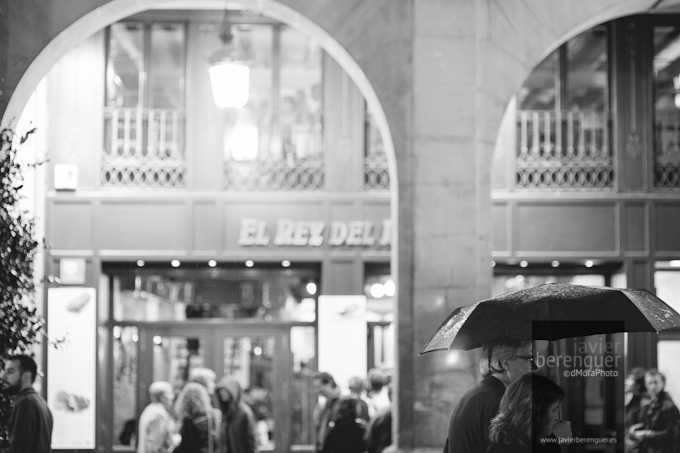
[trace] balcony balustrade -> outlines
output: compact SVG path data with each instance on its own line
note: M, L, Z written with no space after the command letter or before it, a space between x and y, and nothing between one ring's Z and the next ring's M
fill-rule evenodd
M523 110L517 112L516 188L521 189L552 189L586 191L614 189L614 168L613 157L610 145L609 116L607 112L599 111L535 111Z
M676 189L680 188L680 111L674 109L672 110L657 110L655 113L655 122L654 126L655 140L654 184L657 189Z
M186 188L186 165L184 151L184 112L176 110L129 108L117 108L107 107L105 111L105 144L101 161L101 186L107 187L150 188Z
M323 155L300 158L240 161L232 160L227 161L224 166L225 180L225 189L229 190L248 191L297 191L324 190L325 169Z

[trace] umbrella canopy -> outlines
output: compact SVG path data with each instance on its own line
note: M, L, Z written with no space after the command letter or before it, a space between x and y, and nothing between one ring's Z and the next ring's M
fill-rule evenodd
M426 344L421 353L449 349L471 350L493 341L504 339L531 340L555 340L572 337L621 332L656 332L680 326L680 315L660 299L647 290L594 287L557 283L551 283L509 293L470 305L456 308L437 330L433 337ZM591 321L567 323L563 321Z

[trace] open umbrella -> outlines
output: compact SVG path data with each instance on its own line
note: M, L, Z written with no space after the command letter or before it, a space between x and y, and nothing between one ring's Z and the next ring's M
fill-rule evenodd
M621 332L656 332L680 326L680 315L660 299L648 291L637 289L623 289L604 287L594 287L557 283L550 283L509 293L473 304L455 309L426 344L420 354L438 350L453 349L471 350L493 341L503 339L532 340L556 340L564 338ZM580 323L563 321L591 321Z

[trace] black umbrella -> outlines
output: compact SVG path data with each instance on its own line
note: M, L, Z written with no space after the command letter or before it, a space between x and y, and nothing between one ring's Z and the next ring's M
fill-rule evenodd
M470 305L456 308L437 330L420 354L438 350L454 349L471 350L493 341L504 339L531 340L556 340L564 338L621 332L656 332L680 326L680 315L660 299L647 290L594 287L557 283L551 283L509 293Z

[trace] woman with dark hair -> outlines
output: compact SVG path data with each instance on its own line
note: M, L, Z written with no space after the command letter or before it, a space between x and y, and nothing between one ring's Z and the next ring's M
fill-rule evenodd
M173 451L173 453L215 453L219 452L218 437L218 427L220 423L214 413L207 390L203 385L196 383L187 383L178 397L175 408L178 418L183 423L180 430L181 442Z
M559 405L565 394L564 390L550 379L529 373L523 376L509 386L501 401L498 413L491 421L489 436L490 444L487 449L487 453L523 453L527 452L540 453L560 453L558 439L551 435L557 428L564 437L571 437L570 423L559 421Z
M628 430L629 439L639 442L639 453L675 453L680 417L679 412L672 399L665 391L665 376L653 368L645 373L645 384L647 391L647 395L643 397L636 415L633 419L633 423Z
M360 406L361 400L351 395L340 398L335 415L329 425L330 429L324 441L323 446L322 453L360 453L365 451L364 436L365 427L363 421L360 417Z

